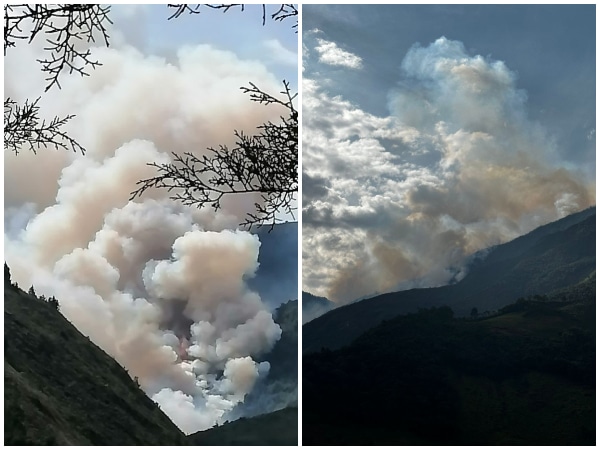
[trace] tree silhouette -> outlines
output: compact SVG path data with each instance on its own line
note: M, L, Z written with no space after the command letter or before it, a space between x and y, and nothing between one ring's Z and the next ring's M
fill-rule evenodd
M11 278L11 274L10 269L6 262L5 261L4 268L4 278L5 286L10 286L12 283Z
M58 311L60 310L60 306L58 300L53 296L51 296L48 300L48 302L50 305L51 306Z
M192 153L174 154L174 163L161 165L149 163L158 169L158 176L139 181L137 190L132 193L132 200L151 187L164 188L172 193L171 198L188 205L209 206L217 210L221 207L221 200L226 195L244 193L258 193L262 198L241 225L261 225L270 223L272 229L281 213L293 215L295 209L293 205L298 183L298 114L293 103L298 93L291 93L289 83L283 80L284 90L277 96L265 92L253 84L240 88L250 95L250 100L266 105L283 105L287 111L279 123L267 122L258 127L258 132L251 135L235 130L236 147L231 149L221 145L218 149L210 148L211 156L195 157ZM98 35L108 47L109 41L106 24L112 23L108 16L110 6L87 5L5 5L4 51L16 46L16 41L25 40L30 43L40 35L46 35L48 57L38 60L47 76L46 92L55 85L60 88L59 77L63 71L88 76L87 68L100 66L100 62L93 59L89 48L82 50L78 42L95 42ZM74 116L56 117L48 122L39 117L39 98L19 106L12 98L4 98L5 148L16 153L25 144L34 152L41 147L62 148L84 153L84 147L62 130ZM268 18L280 22L298 16L298 8L292 4L268 5L262 4L262 22L264 26ZM174 11L168 19L180 17L183 13L198 14L206 8L226 12L235 9L244 10L245 4L218 4L214 5L169 5ZM297 19L292 28L298 28Z
M176 10L168 19L177 18L186 13L191 14L199 14L205 8L220 10L224 12L228 12L232 9L237 9L244 11L246 5L242 4L198 4L194 5L182 4L169 4L168 7ZM296 5L290 4L268 5L274 7L274 12L267 14L267 4L262 4L262 22L265 26L268 15L272 20L281 22L289 18L298 16L298 10ZM296 19L296 23L291 27L297 29L298 23Z
M80 42L94 42L99 34L105 45L109 44L106 23L111 23L108 14L111 6L89 5L55 5L25 4L25 5L4 5L4 54L19 41L27 41L28 45L41 35L46 36L45 58L36 60L41 64L41 71L47 74L45 92L55 86L60 87L60 75L65 71L85 76L89 75L86 69L98 67L101 63L91 58L91 52L89 48L82 49ZM52 147L84 152L85 148L65 133L61 128L75 116L55 117L48 122L39 117L39 96L35 101L27 100L22 106L10 98L4 98L4 132L5 148L16 153L23 144L28 145L30 150L34 152L41 147Z
M69 115L62 118L54 117L49 123L39 118L39 96L35 101L31 102L26 99L25 104L21 106L9 98L4 100L4 148L17 154L22 145L28 145L30 150L36 153L39 147L50 147L66 149L71 149L75 152L80 151L85 154L85 149L74 139L61 129L75 115Z
M216 210L220 209L222 197L233 194L259 193L262 201L255 203L255 211L248 213L242 226L270 224L270 231L278 221L278 214L285 213L294 217L294 200L298 185L298 114L293 103L298 93L291 93L289 83L283 80L284 89L279 97L266 93L251 82L249 87L241 87L244 93L250 94L250 100L266 105L279 105L287 108L287 115L280 117L281 123L267 122L258 127L258 133L251 135L235 130L236 147L231 149L221 144L218 149L210 148L210 155L199 158L188 152L181 156L173 152L173 162L165 164L148 163L158 170L158 175L138 182L138 188L131 195L132 200L151 188L167 189L171 194L171 198L187 205L208 206ZM199 14L203 7L227 12L234 8L244 9L244 5L234 4L215 5L168 5L176 10L169 19L180 17L183 13ZM298 16L298 10L294 5L282 4L270 15L272 20L281 21ZM263 26L267 20L266 7L263 3Z
M132 193L132 199L139 196L149 188L164 188L172 193L171 198L187 205L210 206L216 210L220 209L223 197L229 194L250 193L260 193L262 202L255 204L256 212L249 212L243 225L249 225L270 223L272 228L277 221L277 214L283 212L293 215L293 199L297 191L298 173L298 113L293 104L297 94L292 94L288 83L284 80L283 98L278 98L264 92L252 83L242 91L250 94L250 99L264 105L280 104L288 110L288 117L281 117L281 123L268 122L258 127L259 132L251 136L235 130L236 147L231 149L222 145L217 149L210 148L211 154L199 158L188 151L183 156L173 153L174 162L164 164L148 163L159 171L158 175L138 182L139 188Z

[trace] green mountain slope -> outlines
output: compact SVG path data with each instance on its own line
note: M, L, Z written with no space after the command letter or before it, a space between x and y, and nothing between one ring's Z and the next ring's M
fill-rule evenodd
M410 290L385 294L337 308L303 326L303 353L317 352L322 348L337 349L349 343L366 331L382 322L403 314L415 312L420 308L448 305L459 315L468 315L473 307L482 312L496 310L522 296L541 294L573 284L590 274L595 268L595 207L539 228L526 235L492 249L485 259L474 264L465 278L456 284L435 288Z
M272 413L249 418L244 418L204 431L199 432L188 436L188 445L255 445L266 446L277 445L296 446L298 442L298 408L286 408Z
M324 350L303 357L303 443L307 445L564 445L595 445L595 277L595 273L576 285L539 296L524 298L503 308L498 314L481 319L456 319L448 307L429 309L387 321L363 334L350 345L335 351Z
M176 445L184 443L184 435L157 406L135 383L121 366L83 335L54 308L48 303L7 284L5 267L4 310L4 389L5 445Z

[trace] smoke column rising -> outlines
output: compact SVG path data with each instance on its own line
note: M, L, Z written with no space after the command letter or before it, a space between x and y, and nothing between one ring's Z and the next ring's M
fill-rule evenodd
M77 113L67 131L87 148L86 156L42 149L34 156L25 149L17 156L5 153L5 257L15 279L23 288L34 284L38 294L59 298L62 313L80 330L122 364L185 433L211 428L239 403L269 369L269 363L255 363L256 358L269 351L282 334L267 306L246 284L258 269L259 238L236 228L257 199L250 194L225 201L221 210L187 208L169 201L164 191L154 191L133 202L128 200L136 182L155 173L146 163L170 161L170 151L202 153L210 146L232 143L233 129L251 131L265 120L278 120L280 111L252 103L238 89L250 80L268 92L279 92L279 84L263 65L205 45L182 48L171 60L145 55L124 43L115 48L93 48L93 56L104 64L87 78L63 77L61 90L52 90L42 97L41 110L59 115ZM8 53L5 69L5 94L21 102L42 93L44 82L34 61L38 50L33 44Z
M517 87L517 76L503 62L468 53L462 43L442 37L427 46L414 45L402 60L398 87L388 95L389 117L381 118L368 114L340 97L332 97L314 80L304 79L303 121L303 164L306 179L312 182L312 198L305 195L303 213L304 289L343 304L367 295L415 287L436 286L464 276L464 259L475 251L512 239L541 225L595 204L595 183L561 161L551 132L528 118L526 93Z

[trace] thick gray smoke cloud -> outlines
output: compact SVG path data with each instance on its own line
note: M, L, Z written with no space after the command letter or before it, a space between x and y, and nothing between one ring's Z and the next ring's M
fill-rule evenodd
M390 117L381 118L367 113L339 97L331 97L317 80L304 79L303 118L303 167L305 171L303 222L303 262L304 289L338 302L347 302L366 295L411 287L440 285L464 276L464 258L477 250L511 239L538 226L595 204L595 185L559 159L551 133L527 118L527 94L517 88L517 76L503 62L468 54L462 43L441 38L425 47L414 46L402 60L400 84L389 96Z
M184 432L190 433L213 426L251 391L256 382L268 372L270 364L255 362L277 342L282 332L257 293L248 288L247 282L257 271L260 242L256 236L235 229L257 200L252 194L226 200L221 211L190 209L166 200L166 192L153 192L134 202L128 200L136 182L155 173L145 163L170 161L170 151L204 153L207 147L232 143L233 129L251 130L266 120L277 120L281 111L252 103L238 88L250 80L271 93L280 91L279 83L259 62L241 60L234 54L203 45L181 49L169 62L162 58L144 55L124 43L114 48L94 48L92 56L104 64L87 78L64 77L61 90L51 90L42 98L42 110L61 115L76 113L78 117L69 124L68 132L88 148L85 156L43 149L35 156L25 149L17 156L5 152L5 257L15 280L24 288L34 284L38 293L59 298L62 313L79 329L123 365ZM39 48L23 45L6 58L5 95L20 101L40 95L45 84L34 61Z

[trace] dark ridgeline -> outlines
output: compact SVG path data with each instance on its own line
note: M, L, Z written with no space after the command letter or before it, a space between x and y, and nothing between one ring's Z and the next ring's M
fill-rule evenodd
M195 433L188 436L188 445L214 446L231 445L256 446L297 446L298 438L298 407L289 407L284 409L266 414L248 418L242 418L208 430Z
M540 228L507 244L496 247L486 259L474 265L465 279L453 286L387 294L333 310L303 327L303 444L350 445L595 445L595 207Z
M302 320L304 324L316 318L333 309L334 305L331 301L324 297L319 297L307 292L302 291Z

